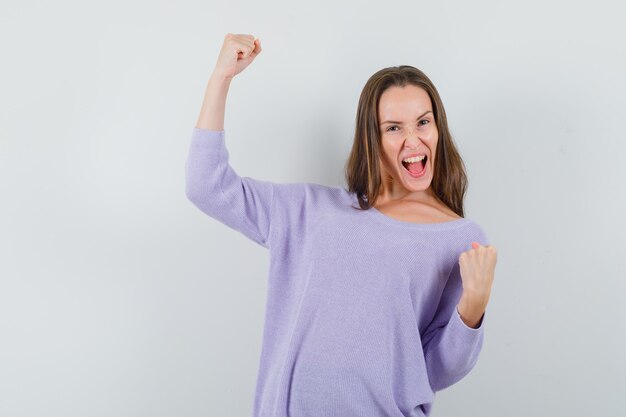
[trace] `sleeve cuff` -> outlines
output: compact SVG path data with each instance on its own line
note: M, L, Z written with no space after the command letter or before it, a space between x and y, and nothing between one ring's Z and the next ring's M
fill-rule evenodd
M218 148L224 144L225 136L225 130L215 130L205 129L194 127L192 133L191 146L200 146L205 147Z
M467 325L462 319L458 310L458 306L455 306L452 321L456 334L472 336L474 336L483 331L486 312L484 313L480 320L478 328L473 328Z

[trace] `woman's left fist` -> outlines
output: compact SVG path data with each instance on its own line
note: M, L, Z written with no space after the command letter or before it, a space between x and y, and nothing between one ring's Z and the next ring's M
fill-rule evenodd
M495 270L495 266L497 262L497 252L495 247L490 245L483 246L476 242L472 242L472 249L462 253L459 258L460 270L463 288L463 296L471 298L475 302L480 302L486 305L489 299L494 278Z

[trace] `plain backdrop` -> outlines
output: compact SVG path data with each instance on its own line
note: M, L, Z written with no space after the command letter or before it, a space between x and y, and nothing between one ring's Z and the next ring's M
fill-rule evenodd
M625 7L621 2L523 1L299 2L153 1L7 1L0 6L0 199L0 416L251 416L263 325L269 256L266 249L199 211L185 196L184 165L206 85L227 32L251 34L261 39L264 52L232 82L226 108L225 129L231 164L240 175L277 182L312 182L335 186L344 184L343 167L352 144L357 100L367 78L383 67L406 64L420 68L433 80L443 100L454 139L467 166L469 181L465 215L480 223L499 252L483 350L476 366L465 379L436 395L433 417L621 416L626 405L626 317L625 218L626 90Z

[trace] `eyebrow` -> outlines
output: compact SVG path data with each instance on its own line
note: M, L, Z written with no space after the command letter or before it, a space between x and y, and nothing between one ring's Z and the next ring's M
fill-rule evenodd
M401 124L401 122L397 121L392 121L388 120L381 123L381 126L387 124L392 123L397 124ZM416 120L418 120L424 116L428 113L432 113L432 110L428 110L418 117Z

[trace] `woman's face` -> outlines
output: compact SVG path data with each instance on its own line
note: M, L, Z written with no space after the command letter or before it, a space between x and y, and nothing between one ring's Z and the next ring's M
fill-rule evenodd
M424 89L413 85L407 85L403 87L393 86L384 91L379 101L378 116L382 144L384 155L382 154L383 188L392 187L388 190L392 198L398 198L407 194L428 189L432 180L434 163L438 137L438 130L436 125L430 97ZM403 163L402 160L415 155L425 155L426 159L412 164Z

